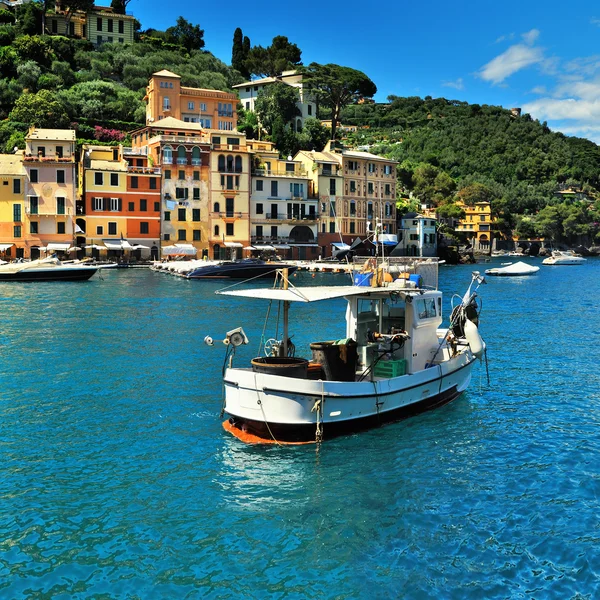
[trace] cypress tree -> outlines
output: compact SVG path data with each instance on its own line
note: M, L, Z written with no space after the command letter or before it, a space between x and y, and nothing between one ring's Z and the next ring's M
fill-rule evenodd
M244 61L243 36L242 29L238 27L235 31L233 37L232 54L231 63L232 67L244 74Z

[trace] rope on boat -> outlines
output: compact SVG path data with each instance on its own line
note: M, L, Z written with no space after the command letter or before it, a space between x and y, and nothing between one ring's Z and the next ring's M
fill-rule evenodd
M490 380L489 369L487 351L487 346L484 347L484 348L485 368L486 366L487 384L489 388L490 385Z
M315 442L318 443L322 442L323 438L322 424L324 401L325 403L324 390L324 383L321 379L321 398L315 401L315 403L312 408L310 412L316 412L316 427Z

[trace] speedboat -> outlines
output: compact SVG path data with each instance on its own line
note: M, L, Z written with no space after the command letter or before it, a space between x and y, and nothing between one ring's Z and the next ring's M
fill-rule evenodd
M539 267L529 265L521 261L501 267L489 269L485 271L485 275L500 276L523 276L535 274L539 271Z
M358 278L358 285L295 287L280 271L274 288L228 289L216 293L229 297L269 300L270 315L283 315L283 320L272 324L281 337L262 340L259 356L246 365L234 365L235 349L250 342L241 326L225 335L224 411L229 417L222 425L227 431L247 443L295 443L318 442L339 435L373 427L443 405L459 397L468 387L475 362L484 355L485 345L478 331L480 308L477 301L477 289L486 280L475 270L465 296L458 299L451 313L449 327L442 328L442 292L437 290L438 258L389 257L378 258L368 287L364 282L369 278ZM344 298L347 302L346 321L338 340L322 341L317 327L309 358L297 356L291 339L290 306ZM297 325L301 330L307 326L300 315ZM281 303L279 312L270 307L273 301ZM214 339L207 335L204 342L214 347Z
M102 266L78 261L66 262L62 262L55 257L47 257L47 258L29 261L16 262L0 265L0 281L19 281L23 282L36 281L78 281L90 279Z
M297 269L296 265L287 264L276 262L268 262L254 258L250 258L239 260L211 262L208 261L187 272L184 276L188 279L221 278L236 279L248 279L268 277L274 280L277 270L287 269L289 274L293 273Z
M547 265L577 265L584 264L587 260L574 252L570 250L566 251L560 251L556 250L552 252L550 257L545 258L542 262L542 264Z

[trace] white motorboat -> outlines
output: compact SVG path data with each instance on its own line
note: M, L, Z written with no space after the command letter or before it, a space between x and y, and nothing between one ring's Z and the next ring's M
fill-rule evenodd
M262 348L264 354L252 360L247 367L234 366L235 348L248 343L242 327L229 331L223 341L227 348L224 375L224 411L230 418L224 422L224 428L243 441L261 443L297 443L315 441L397 420L450 402L467 389L475 361L483 355L485 346L478 332L477 288L486 280L474 271L468 290L452 311L450 328L442 329L442 293L437 290L438 259L400 258L378 258L370 277L355 277L360 285L338 286L293 287L284 274L280 287L220 291L223 296L279 301L284 324L282 338L266 340ZM290 305L329 300L344 297L347 302L346 323L338 341L316 341L310 344L312 359L297 357L289 333ZM213 339L207 336L205 343L214 345ZM300 317L297 327L305 327Z
M489 269L484 272L488 275L497 276L525 276L534 274L539 271L539 267L529 265L521 261L518 262L509 264L509 265L501 267Z
M545 258L542 262L542 264L547 265L580 265L585 263L586 259L581 256L570 250L568 251L553 251L550 257Z
M101 268L105 268L105 266L88 263L81 261L62 262L54 257L47 257L47 258L29 261L15 262L0 265L0 281L19 281L23 282L38 281L67 281L88 280Z

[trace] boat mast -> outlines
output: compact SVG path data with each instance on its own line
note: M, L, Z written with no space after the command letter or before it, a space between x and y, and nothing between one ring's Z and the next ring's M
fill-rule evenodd
M283 301L283 343L281 347L283 351L282 357L287 357L288 353L288 321L289 309L290 301ZM289 288L288 273L288 269L284 268L282 271L283 279L283 289L286 290Z

